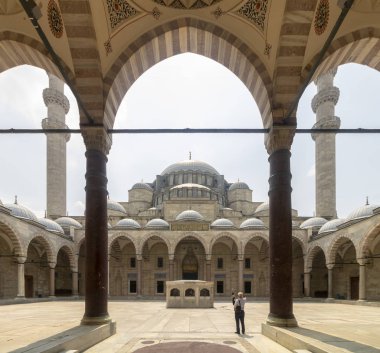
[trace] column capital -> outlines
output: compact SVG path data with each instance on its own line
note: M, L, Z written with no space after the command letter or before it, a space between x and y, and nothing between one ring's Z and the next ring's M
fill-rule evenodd
M326 266L328 270L332 270L334 268L334 264L326 264Z
M357 261L360 267L361 266L365 266L369 263L369 259L365 258L360 258L362 259L357 259Z
M50 269L55 269L55 268L57 264L56 262L49 262L48 264Z
M17 263L20 264L24 264L27 258L26 256L17 256L16 259Z
M265 144L268 154L270 155L278 150L285 149L290 150L293 140L295 133L296 125L273 125L270 130L268 134L266 134L265 140Z
M102 152L107 156L109 152L112 144L112 139L111 135L107 133L106 127L102 125L89 125L83 126L82 124L81 128L82 134L87 150L97 150Z

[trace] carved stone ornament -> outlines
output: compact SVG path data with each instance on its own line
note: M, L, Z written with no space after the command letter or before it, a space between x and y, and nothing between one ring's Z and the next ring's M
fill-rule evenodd
M319 35L323 34L328 24L329 16L329 1L327 0L320 0L320 1L317 8L315 17L314 22L314 29L316 34Z
M107 132L106 128L103 126L87 126L81 128L83 137L87 150L97 150L102 152L107 156L109 152L112 144L112 137Z
M69 127L64 123L58 120L51 118L46 118L44 119L43 119L41 124L43 129L69 129ZM70 133L65 133L67 134L64 134L66 142L68 142L69 141L71 136Z
M63 32L63 22L60 11L57 4L56 4L54 0L49 0L48 6L47 9L47 15L50 29L53 34L56 38L60 38L62 36Z
M269 155L278 150L285 149L290 150L293 140L295 133L296 126L290 125L292 126L276 126L272 127L269 133L265 135L265 144L267 151Z
M51 88L45 88L43 91L43 98L46 106L53 104L61 106L64 110L66 115L71 107L67 98L63 93L58 91L58 90Z
M163 6L176 9L200 9L214 5L222 1L220 0L151 0L158 4L162 6Z
M319 120L318 122L313 125L312 129L339 129L340 127L341 121L339 117L334 116L332 117L324 118ZM316 137L319 134L315 133L312 133L312 138L315 142Z
M320 91L313 97L311 105L312 107L313 112L316 113L318 107L322 104L326 102L333 102L335 106L338 100L340 92L338 88L334 86L334 87L327 88Z

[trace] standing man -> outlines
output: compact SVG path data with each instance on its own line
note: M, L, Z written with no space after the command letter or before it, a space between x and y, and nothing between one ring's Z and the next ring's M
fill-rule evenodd
M234 333L240 334L240 327L239 320L241 324L241 330L242 334L245 334L245 329L244 318L245 314L244 309L246 301L246 297L243 297L243 293L239 291L238 296L239 297L233 299L234 305L235 316L236 326L236 332Z

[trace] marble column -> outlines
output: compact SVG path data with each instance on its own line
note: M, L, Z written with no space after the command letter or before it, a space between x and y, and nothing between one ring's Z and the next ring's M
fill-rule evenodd
M267 324L275 326L286 327L293 327L298 325L293 313L292 282L292 225L291 202L291 193L290 148L294 134L294 127L276 127L274 126L266 138L266 145L269 155L270 170L269 185L269 247L270 263L269 274L270 278L269 282L270 286L270 312L267 319Z
M366 263L362 260L363 261L359 261L359 300L361 301L365 301L366 299Z
M81 323L85 325L97 325L107 323L111 321L108 312L108 230L107 207L107 178L106 167L107 159L106 155L110 148L109 137L104 128L100 127L87 127L82 129L82 133L86 146L87 150L85 154L87 162L86 176L86 209L85 232L86 249L85 268L85 313Z
M305 272L304 275L304 293L305 297L309 297L311 296L310 292L311 290L310 283L311 277L311 273L309 272Z
M243 292L244 288L243 277L243 270L244 260L241 258L239 258L238 261L238 290Z
M73 297L77 297L79 295L78 286L78 272L77 270L73 270L72 273L72 295Z
M50 277L49 284L49 297L55 297L55 264L51 264L49 270Z
M333 269L334 265L330 264L327 265L328 273L328 298L326 299L330 300L333 299Z
M142 295L142 261L144 260L138 258L137 261L137 295L140 296Z
M47 199L46 211L48 218L55 218L61 216L66 216L66 145L70 138L70 133L64 134L46 134L47 138ZM64 82L52 74L48 73L49 81L49 88L44 89L43 94L44 101L47 108L47 118L42 121L42 125L43 129L68 129L65 123L65 116L68 112L70 107L68 99L64 94Z
M207 259L206 262L206 281L211 281L211 259Z
M169 259L169 281L173 281L174 279L174 259Z
M18 264L18 268L17 287L17 294L16 298L19 299L25 299L25 262L26 258L22 257L18 257L17 260Z
M311 135L315 143L315 168L316 182L315 186L316 190L316 216L328 219L333 219L337 217L336 206L336 162L335 133L315 133ZM312 100L312 108L316 116L316 122L312 129L339 129L340 125L340 119L335 116L335 106L339 98L339 89L333 86L333 81L337 70L335 69L327 72L319 76L315 82L317 86L318 92Z

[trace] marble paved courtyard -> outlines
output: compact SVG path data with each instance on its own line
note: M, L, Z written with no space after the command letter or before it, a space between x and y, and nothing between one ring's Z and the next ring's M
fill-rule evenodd
M246 334L238 336L235 332L232 304L228 301L215 303L215 309L166 309L164 301L109 301L109 313L113 320L117 322L117 334L86 351L90 353L133 352L154 352L153 344L172 343L198 341L202 344L215 343L224 346L219 352L259 352L254 348L264 338L261 334L261 323L265 322L269 308L268 302L248 302L246 306ZM330 337L338 337L346 343L344 352L358 353L365 346L364 352L380 352L380 307L328 303L296 302L294 306L294 312L300 326L310 332L317 331ZM78 325L84 313L84 301L56 301L0 306L0 352L26 352L27 348L21 349L36 341L42 340ZM291 352L284 348L271 346L266 343L264 352Z

